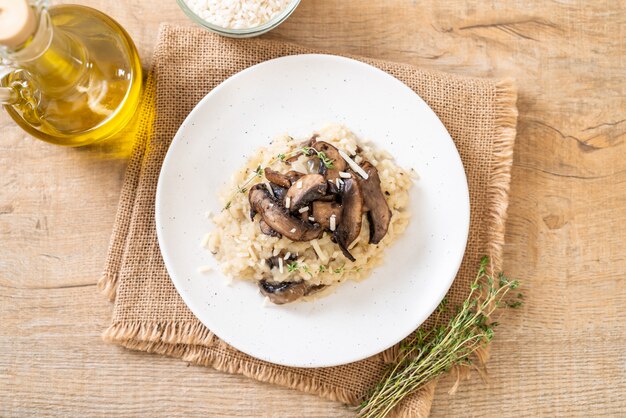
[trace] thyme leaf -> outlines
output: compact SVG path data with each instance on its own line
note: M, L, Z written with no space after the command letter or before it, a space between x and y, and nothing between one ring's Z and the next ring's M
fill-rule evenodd
M316 154L320 161L324 164L326 168L331 169L335 168L333 164L334 160L330 158L323 152L319 151L314 148L306 146L301 149L303 154L308 155Z

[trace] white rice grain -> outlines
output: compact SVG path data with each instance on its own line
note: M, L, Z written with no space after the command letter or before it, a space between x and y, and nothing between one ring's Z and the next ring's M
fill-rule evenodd
M257 255L253 249L252 247L248 247L248 251L251 257L254 262L257 262L259 259Z
M202 274L207 273L213 270L213 269L211 266L206 265L198 267L197 271Z
M210 233L206 233L208 234L205 234L201 242L201 247L203 248L207 248L208 245L211 238L211 234Z

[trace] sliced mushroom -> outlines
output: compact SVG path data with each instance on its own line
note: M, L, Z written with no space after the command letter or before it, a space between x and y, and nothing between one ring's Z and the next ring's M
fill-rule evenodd
M324 285L310 285L302 280L293 282L274 282L266 280L260 280L259 285L261 294L268 297L273 304L283 304L292 302L304 296L316 293L325 287Z
M312 295L319 292L325 288L326 286L327 285L320 284L318 285L310 285L307 289L305 293L305 297L306 296Z
M327 194L317 199L317 201L326 202L334 202L336 199L336 195L334 194L328 193L328 189L327 192Z
M317 223L318 222L325 230L330 230L330 219L332 215L335 215L335 230L341 222L342 211L342 207L339 203L331 202L316 201L312 203L312 215Z
M294 162L297 161L300 155L301 154L297 154L283 160L283 161L285 164L290 165Z
M292 186L298 179L299 179L304 176L304 174L297 171L291 170L285 174L289 181Z
M289 178L285 175L268 167L267 166L264 170L265 177L271 182L277 185L288 189L291 185Z
M328 185L328 188L327 193L333 195L337 195L341 193L342 187L340 182L338 187L337 181L333 181L329 180L327 181Z
M273 183L270 183L270 186L276 199L280 201L283 201L288 189L289 188L282 187L277 185Z
M310 207L309 210L304 212L299 212L298 210L297 214L299 215L300 219L304 221L305 222L309 222L309 219L308 219L310 215Z
M325 194L327 189L327 183L323 176L319 174L309 174L303 176L293 183L287 192L285 200L289 199L289 210L295 211L307 205L311 202L316 200Z
M333 234L333 237L341 249L344 255L351 261L355 261L355 259L348 250L350 245L359 235L361 229L363 213L363 194L359 184L353 177L349 179L345 179L343 189L341 194L342 202L342 209L341 220Z
M377 169L370 162L366 161L361 164L361 168L368 174L368 179L364 180L360 176L356 176L362 190L365 208L366 209L370 227L370 238L369 242L372 244L378 244L387 233L391 217L391 212L381 188L380 178Z
M320 141L315 143L312 147L319 152L323 152L332 162L334 170L340 171L344 171L346 168L346 162L340 155L338 150L332 145L324 141Z
M262 219L261 219L259 223L260 229L262 233L269 236L281 238L281 234L274 230Z
M263 220L270 228L293 241L308 241L319 238L322 234L323 230L319 224L311 224L291 215L287 209L276 199L272 197L267 189L264 185L258 184L250 188L249 197L251 219L256 213L260 214Z
M320 169L324 170L321 173L325 175L326 179L333 182L339 177L339 171L343 171L346 169L347 165L346 161L341 157L338 150L332 145L323 141L314 143L313 148L319 152L323 152L332 162L332 168L326 168L322 163Z
M265 177L271 182L281 187L288 188L292 185L292 183L299 179L303 174L293 170L288 171L286 174L281 173L270 168L266 167L264 170Z

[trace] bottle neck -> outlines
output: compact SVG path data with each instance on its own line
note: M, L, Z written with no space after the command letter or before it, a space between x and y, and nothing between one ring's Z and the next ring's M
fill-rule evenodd
M76 40L73 36L62 29L54 26L47 9L41 7L38 11L38 26L36 32L30 39L17 49L0 51L4 59L10 66L27 71L34 84L33 88L37 89L44 85L49 86L42 94L53 94L60 93L74 86L84 73L87 60L86 52L81 43Z

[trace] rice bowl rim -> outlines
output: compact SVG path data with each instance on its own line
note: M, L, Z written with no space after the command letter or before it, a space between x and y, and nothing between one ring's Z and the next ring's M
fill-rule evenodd
M260 25L254 27L237 29L223 27L209 22L198 15L186 4L185 0L175 0L186 16L194 22L204 28L212 32L226 37L237 38L246 38L259 36L268 32L279 26L286 20L287 20L300 4L300 0L291 0L287 6L278 14L268 21Z

